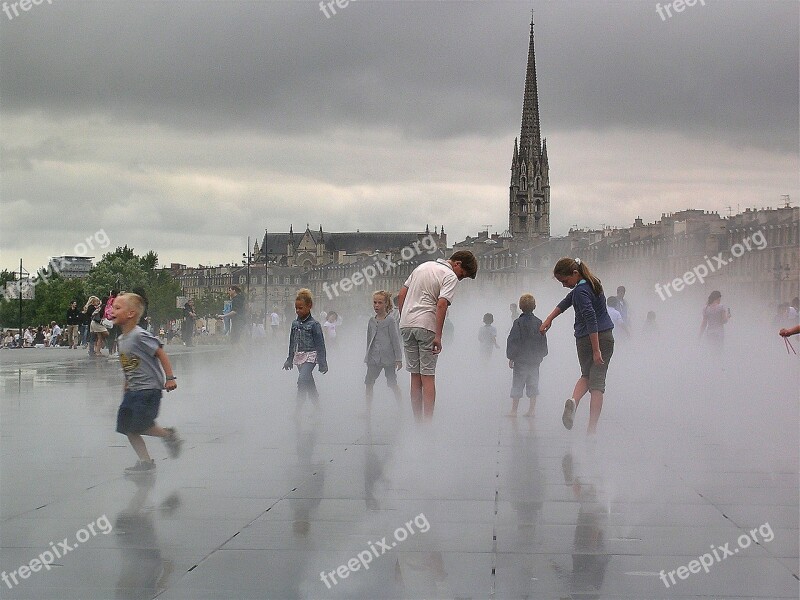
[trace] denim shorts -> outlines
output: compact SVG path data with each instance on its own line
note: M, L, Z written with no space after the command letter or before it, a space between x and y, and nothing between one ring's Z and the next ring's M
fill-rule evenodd
M433 342L435 338L435 333L426 329L417 327L405 327L400 329L404 344L404 350L407 366L407 370L414 374L429 375L434 376L438 356L433 353Z
M148 390L129 390L124 393L123 400L118 410L116 431L121 434L140 433L152 427L159 412L162 389L150 389Z
M527 398L536 398L539 394L538 384L539 382L539 364L531 365L524 365L516 363L513 368L512 385L510 396L511 398L521 399L527 387Z

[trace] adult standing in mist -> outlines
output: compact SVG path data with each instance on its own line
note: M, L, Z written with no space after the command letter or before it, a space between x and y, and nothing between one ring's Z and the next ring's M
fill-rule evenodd
M193 299L188 299L183 308L184 314L184 319L181 331L184 345L191 347L193 344L193 337L195 332L197 317L195 310Z
M731 316L730 309L721 304L721 293L715 290L709 296L706 305L703 310L703 316L699 336L702 338L705 333L705 338L712 349L718 353L722 351L724 340L724 326L729 320Z
M228 292L231 303L231 309L229 313L217 315L217 319L228 319L230 334L232 343L236 344L240 341L242 332L247 326L245 315L245 304L244 297L239 286L233 285L228 288Z
M614 350L613 323L609 315L601 282L579 258L563 257L554 266L554 276L564 287L571 288L570 292L553 310L540 327L540 333L546 333L555 318L571 306L575 313L574 331L581 374L575 385L572 397L566 401L561 421L568 430L572 428L575 413L581 399L588 391L591 397L590 408L590 415L587 433L594 435L602 408L608 365Z
M439 259L422 263L415 268L405 282L398 296L398 309L400 313L400 327L403 340L407 368L411 374L411 400L413 413L418 423L432 420L435 398L435 369L438 355L442 350L442 335L447 311L455 292L456 284L466 277L475 279L477 271L477 260L469 250L456 251L448 260Z
M618 286L616 298L617 298L618 305L617 309L621 316L624 323L628 324L630 323L629 312L629 305L627 300L625 300L626 288L623 286Z

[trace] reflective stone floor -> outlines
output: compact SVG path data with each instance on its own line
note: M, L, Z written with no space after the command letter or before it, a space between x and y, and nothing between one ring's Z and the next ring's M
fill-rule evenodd
M170 459L158 440L147 441L158 467L154 477L125 478L122 470L136 459L125 438L113 431L122 375L116 362L64 350L4 351L0 355L0 518L0 598L161 598L165 599L298 598L798 598L798 441L796 392L789 383L783 399L765 400L753 378L730 373L721 391L737 393L738 426L719 419L726 406L692 396L691 385L670 400L653 394L663 382L615 380L616 400L608 396L596 441L585 438L587 406L581 405L573 432L564 431L559 414L573 381L556 377L555 367L544 381L535 419L506 417L508 372L500 362L481 373L459 361L457 352L441 362L435 422L430 427L413 426L407 399L408 377L402 373L403 403L399 408L380 379L371 420L363 414L363 366L354 359L351 371L336 367L350 359L332 352L330 374L316 377L322 397L321 408L295 410L295 373L280 372L281 357L259 352L246 356L203 347L170 349L181 387L163 398L159 423L177 426L186 443L179 459ZM44 570L38 562L60 547L59 556Z

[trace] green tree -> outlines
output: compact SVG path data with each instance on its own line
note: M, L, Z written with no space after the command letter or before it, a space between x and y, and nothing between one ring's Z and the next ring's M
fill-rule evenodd
M92 270L85 279L84 288L87 295L95 295L101 298L108 295L112 289L129 291L136 287L146 286L149 273L142 267L138 257L126 259L115 255L106 255Z
M83 290L83 282L76 279L66 279L55 273L45 278L41 278L35 286L34 300L22 300L22 326L50 324L53 320L63 326L67 309L72 300L76 300L81 307L86 300ZM11 327L15 328L19 326L19 303L15 300L7 300L3 299L0 303L0 323L5 327ZM0 273L0 280L4 277Z
M209 290L204 290L203 294L195 300L195 306L197 314L201 316L214 315L220 314L223 308L224 302L229 299L228 294L221 292L216 292Z
M144 287L148 297L149 304L148 313L155 328L171 319L179 318L183 314L182 309L176 308L176 298L181 295L181 285L167 271L154 270L149 273L148 282Z

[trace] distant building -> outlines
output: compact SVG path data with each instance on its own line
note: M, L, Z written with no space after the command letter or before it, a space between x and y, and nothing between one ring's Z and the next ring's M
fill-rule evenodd
M296 234L291 225L288 233L267 233L260 243L256 241L252 250L253 259L249 266L237 264L191 267L173 262L167 269L181 285L185 297L197 299L207 292L223 293L232 285L238 285L247 295L248 311L257 321L277 307L284 314L293 303L298 289L308 286L316 298L316 307L333 306L340 308L362 302L375 290L383 288L397 293L413 267L420 262L444 256L448 239L443 226L434 228L433 233L427 225L424 232L326 232L321 228L312 232L309 227L301 234ZM331 287L374 264L377 277L346 292L340 287ZM385 270L380 273L378 265Z
M554 263L562 256L580 257L603 275L604 280L623 282L634 273L646 273L647 285L670 282L702 264L712 265L704 287L723 290L725 294L746 293L769 303L788 301L800 294L800 207L747 209L742 213L723 219L718 213L691 209L663 215L658 222L646 224L638 217L631 227L594 230L571 229L565 237L554 238L523 248L514 245L508 235L481 233L454 244L454 249L471 249L478 259L479 267L476 290L506 285L523 288L534 278L551 275ZM725 265L718 265L715 255L724 260Z
M75 256L65 256L51 257L50 265L55 265L59 274L64 278L69 279L81 279L86 277L93 267L92 260L95 257Z

